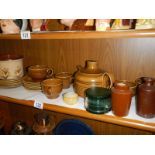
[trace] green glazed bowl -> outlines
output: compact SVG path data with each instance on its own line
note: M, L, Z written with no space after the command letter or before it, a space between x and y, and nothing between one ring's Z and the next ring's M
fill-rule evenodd
M92 113L99 114L103 114L109 112L111 109L111 90L109 89L104 88L100 87L91 87L93 88L88 88L85 92L85 106L86 110Z

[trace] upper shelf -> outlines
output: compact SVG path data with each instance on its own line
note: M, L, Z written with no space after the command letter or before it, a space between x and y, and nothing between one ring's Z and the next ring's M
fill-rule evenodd
M110 31L103 32L93 31L58 31L43 32L35 33L31 33L31 39L89 39L106 38L136 38L151 37L155 37L155 30L119 30L115 31L117 30L112 30ZM21 39L20 34L0 34L0 39Z

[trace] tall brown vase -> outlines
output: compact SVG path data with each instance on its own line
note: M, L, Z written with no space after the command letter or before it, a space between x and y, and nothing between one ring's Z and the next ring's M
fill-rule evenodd
M138 86L137 97L137 114L141 116L142 117L147 118L151 118L155 117L155 84L154 86L155 79L153 78L146 77L145 79L144 77L144 83Z

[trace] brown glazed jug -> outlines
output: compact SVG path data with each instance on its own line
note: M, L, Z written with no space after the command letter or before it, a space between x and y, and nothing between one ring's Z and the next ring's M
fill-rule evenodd
M113 85L114 80L114 76L112 74L105 72L98 68L98 66L97 61L91 60L87 60L86 63L85 67L78 66L78 70L75 75L74 82L73 86L75 91L79 96L84 97L85 95L84 93L86 89L93 87L101 87L110 89Z
M35 118L34 123L32 128L34 133L34 134L39 135L48 135L52 134L53 128L54 130L55 124L54 117L49 115L47 114L49 113L43 112L38 112L40 113L36 113L34 116L34 120Z
M122 117L127 116L129 112L131 102L132 94L131 90L130 90L128 85L124 84L125 83L117 82L119 83L115 83L113 88L112 89L112 111L114 115Z
M144 77L144 83L138 86L137 95L137 114L142 117L147 118L151 118L155 117L155 84L154 86L155 79L153 78L146 77L145 79Z

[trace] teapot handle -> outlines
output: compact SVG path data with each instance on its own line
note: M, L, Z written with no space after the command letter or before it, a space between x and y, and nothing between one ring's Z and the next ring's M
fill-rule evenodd
M77 67L77 68L79 72L82 68L82 66L80 65L75 66Z
M112 88L113 84L115 80L114 75L110 73L105 72L104 74L103 72L103 85L105 83L106 84L104 81L104 77L107 76L109 78L110 84L108 87L108 88ZM104 86L107 87L107 85Z

